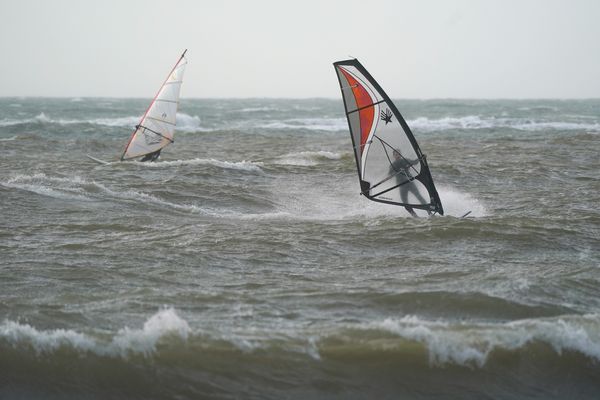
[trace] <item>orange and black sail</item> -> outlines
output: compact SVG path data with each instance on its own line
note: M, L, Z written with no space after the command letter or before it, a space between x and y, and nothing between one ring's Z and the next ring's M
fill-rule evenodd
M428 167L427 162L406 122L394 104L379 85L357 59L352 59L333 63L339 81L350 131L361 188L361 193L371 200L405 207L410 210L419 209L443 215L443 208Z

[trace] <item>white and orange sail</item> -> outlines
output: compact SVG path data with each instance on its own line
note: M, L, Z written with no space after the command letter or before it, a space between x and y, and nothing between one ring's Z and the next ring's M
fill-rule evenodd
M429 170L425 156L421 151L408 125L394 104L380 86L358 60L352 59L333 63L339 82L354 150L361 191L364 196L373 201L403 206L412 213L412 208L443 215L443 208Z
M176 116L179 103L180 91L187 61L185 57L186 51L184 51L164 82L136 127L129 140L121 157L121 161L140 157L159 152L161 149L174 142L174 135L176 124Z

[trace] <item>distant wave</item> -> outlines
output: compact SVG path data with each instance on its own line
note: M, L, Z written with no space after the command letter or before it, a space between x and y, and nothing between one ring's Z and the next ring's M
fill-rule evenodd
M12 126L26 124L54 124L63 125L86 124L115 127L125 127L133 129L139 122L141 116L133 116L109 118L79 119L54 119L49 117L43 112L32 118L20 119L8 119L0 120L0 127ZM178 113L176 131L191 132L207 130L200 126L200 118L197 116L192 116L182 113Z
M304 129L311 130L334 131L341 131L349 129L345 118L296 118L294 119L289 119L278 121L274 121L268 122L264 121L258 125L259 128L272 129Z
M17 139L19 137L15 135L16 136L14 136L7 138L0 138L0 141L13 141Z
M455 117L448 117L437 119L430 119L426 117L422 117L407 121L409 125L413 130L427 131L425 132L455 129L473 130L480 129L503 128L509 128L527 131L554 130L585 130L600 131L600 123L586 123L553 121L537 121L528 119L514 118L484 118L473 116Z
M266 106L262 106L264 107L251 107L245 108L238 110L239 112L248 113L258 112L271 111L279 111L279 109L274 107Z
M257 172L263 172L262 167L264 163L243 160L238 162L217 160L215 159L208 159L196 158L194 159L166 161L160 161L152 163L139 163L138 165L149 168L158 168L174 166L191 165L210 165L225 169L230 169Z
M308 166L313 166L317 164L322 161L333 160L337 160L341 159L341 154L328 151L304 151L302 152L290 153L282 156L277 159L276 163L283 165Z
M421 117L407 121L412 130L428 132L457 129L468 130L506 128L527 131L560 130L583 130L595 132L600 132L600 122L545 121L523 118L500 118L469 115L470 116L436 118ZM277 120L250 120L241 125L234 125L234 129L252 128L282 130L294 130L303 129L315 131L322 131L335 132L348 130L346 118L325 118L296 118ZM42 112L34 117L19 119L6 119L0 120L0 127L5 127L26 124L55 124L62 125L87 124L103 126L133 128L140 120L140 115L109 118L76 119L52 118ZM178 112L176 130L182 132L204 132L216 129L228 129L233 127L226 125L219 127L208 128L202 126L200 117ZM256 112L267 111L268 107L258 107L239 110L243 112Z
M542 121L520 118L484 118L475 115L459 117L447 117L436 119L421 117L407 121L412 130L428 132L457 129L470 130L502 128L507 128L526 131L561 130L577 130L600 131L600 123L556 121ZM249 126L265 129L290 130L304 129L309 130L335 132L348 130L346 118L295 118L282 120L248 122Z

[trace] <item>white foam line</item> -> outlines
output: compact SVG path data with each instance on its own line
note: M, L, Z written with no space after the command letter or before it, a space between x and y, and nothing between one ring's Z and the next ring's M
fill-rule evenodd
M17 175L0 184L6 187L24 190L45 196L61 199L87 201L91 199L84 194L84 189L78 187L73 187L73 184L78 185L87 184L84 180L78 177L69 178L49 177L42 173L39 173L32 176L26 175ZM56 187L48 186L48 183L59 184Z
M128 127L133 129L140 119L140 116L132 116L109 118L81 119L54 119L50 118L43 112L34 117L20 120L10 119L5 119L0 121L0 127L5 126L10 126L28 123L51 123L63 125L84 124L90 124L114 127ZM200 118L197 116L192 116L182 113L178 113L176 131L192 132L205 130L200 126Z
M332 160L337 160L341 159L341 154L328 151L306 151L302 152L290 153L279 157L275 164L285 165L308 166L313 166L318 164L319 160L323 159Z
M428 131L440 131L452 129L463 129L467 130L474 129L509 128L527 131L554 130L585 130L600 131L600 123L586 123L555 121L538 121L522 118L482 118L478 116L473 115L461 117L448 117L437 119L430 119L426 117L421 117L407 121L413 130Z
M454 323L424 320L414 316L408 316L398 319L391 318L365 325L365 329L383 329L406 339L423 343L427 346L431 364L455 363L461 365L469 365L474 364L480 367L485 364L491 352L498 349L509 350L519 349L536 340L549 344L559 355L564 350L576 351L600 361L600 338L598 334L600 326L600 317L596 314L572 316L514 321L505 323L481 323L477 324L465 322Z
M92 194L84 190L81 186L86 185L91 185L116 199L124 199L140 201L179 210L204 213L214 215L214 213L194 205L172 203L167 201L162 200L149 194L133 190L117 191L111 189L99 183L92 181L87 181L77 176L67 178L57 177L49 177L42 173L39 173L31 176L27 175L17 175L2 183L3 186L27 190L39 194L57 198L80 200L84 200L88 201L92 199ZM56 186L49 186L49 184L56 184Z
M179 210L198 212L209 214L210 213L200 207L193 205L182 205L162 200L149 194L132 190L121 191L117 192L101 184L95 182L91 182L97 187L111 196L119 199L140 200L144 202L149 202L160 206L164 206Z
M167 161L160 161L152 163L142 163L136 164L144 167L153 168L159 168L175 166L190 165L212 165L221 168L257 172L263 172L262 167L264 164L260 162L247 161L245 160L236 162L230 161L224 161L213 159L208 159L196 158L194 159Z
M91 352L101 356L120 357L125 358L131 354L140 354L146 356L150 356L156 352L158 344L162 338L171 335L178 337L182 340L187 340L191 330L187 322L178 316L174 308L167 308L159 311L148 319L141 329L133 329L126 327L122 329L108 342L103 341L85 334L66 329L39 330L27 324L6 320L0 325L0 340L5 340L13 345L28 344L32 346L37 353L53 353L63 347L69 347L82 352Z

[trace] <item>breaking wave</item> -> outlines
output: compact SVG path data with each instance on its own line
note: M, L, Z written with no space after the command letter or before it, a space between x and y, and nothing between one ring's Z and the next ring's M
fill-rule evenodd
M386 331L405 339L423 344L428 351L430 363L434 365L453 364L483 367L492 353L498 350L517 351L537 342L549 345L559 356L564 351L575 351L600 362L600 320L597 314L579 316L568 316L540 319L531 319L501 323L487 323L427 321L414 316L407 316L399 319L389 318L362 326L361 329L368 330L372 329Z
M301 152L290 153L279 157L276 163L283 165L308 166L313 166L323 161L334 160L338 160L342 158L341 154L333 152L327 151L305 151Z
M289 119L280 121L266 122L264 121L258 125L258 128L271 129L301 129L325 131L341 131L349 129L345 118L296 118L294 119Z
M416 345L419 352L425 353L431 367L453 365L482 368L500 351L515 355L520 352L545 351L541 349L534 350L536 345L546 345L559 357L565 352L576 352L596 362L600 361L600 316L596 314L576 315L529 319L498 323L459 321L455 322L428 320L410 315L398 318L391 317L369 322L350 324L338 327L316 326L312 328L295 328L288 326L275 329L260 328L236 329L235 333L226 329L221 332L213 332L210 336L197 329L192 329L186 320L180 317L174 308L163 308L147 319L141 328L124 327L111 335L78 332L71 329L58 329L42 330L28 324L7 320L0 324L0 341L17 348L29 348L40 354L50 354L64 348L105 357L124 358L134 355L150 357L160 354L162 342L187 344L192 349L223 348L223 343L238 351L247 352L259 351L263 354L279 351L304 354L313 359L324 362L333 357L342 349L349 355L361 353L380 358L402 353L409 357Z
M414 130L418 130L427 132L448 130L455 129L473 130L480 129L505 128L510 128L518 130L529 131L556 130L583 130L600 131L600 123L563 122L561 121L537 121L529 119L509 118L483 118L471 115L462 117L448 117L437 119L430 119L426 117L422 117L408 121L409 126Z
M112 337L110 341L106 341L92 335L82 333L67 329L39 330L27 324L6 320L0 325L0 341L8 342L11 346L28 345L38 353L53 353L63 347L68 347L81 352L91 352L101 356L120 357L126 357L130 354L137 354L149 356L156 352L156 348L161 339L170 335L186 341L190 332L190 328L187 322L178 316L173 308L167 308L159 311L147 320L141 329L134 329L127 327L120 330Z
M152 163L138 163L137 165L149 168L159 168L175 166L190 165L210 165L225 169L237 170L253 172L263 172L262 167L264 163L243 160L238 162L217 160L218 159L208 159L196 158L194 159L166 161L160 161Z

